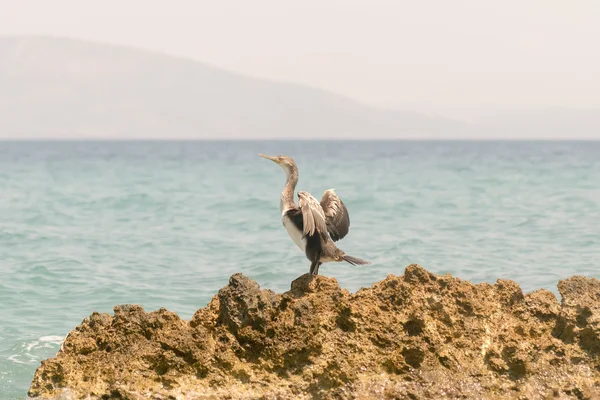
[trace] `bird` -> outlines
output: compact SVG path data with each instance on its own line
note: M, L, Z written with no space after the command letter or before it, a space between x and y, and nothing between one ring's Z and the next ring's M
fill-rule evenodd
M307 191L298 191L298 205L294 201L294 193L298 180L298 169L295 162L291 157L283 155L271 156L259 153L260 157L273 161L283 169L286 175L286 183L280 197L280 208L282 223L292 240L305 254L307 258L311 263L309 271L311 275L318 275L319 268L323 263L332 262L347 262L353 265L370 265L370 261L348 255L336 246L335 242L344 238L349 233L350 220L348 210L333 188L325 190L320 202Z

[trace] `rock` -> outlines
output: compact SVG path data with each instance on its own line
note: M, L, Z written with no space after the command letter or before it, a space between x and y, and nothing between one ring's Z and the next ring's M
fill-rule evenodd
M261 289L257 283L236 273L205 308L198 310L189 322L164 309L147 313L137 305L116 306L113 315L93 313L68 335L55 358L43 361L35 374L29 392L30 396L43 398L140 399L417 399L444 398L529 399L600 399L600 280L575 276L559 283L561 302L550 292L542 289L525 295L513 281L499 280L494 284L474 284L451 277L434 275L417 265L409 265L402 277L393 275L353 294L340 288L336 279L305 274L292 282L290 291L280 294Z

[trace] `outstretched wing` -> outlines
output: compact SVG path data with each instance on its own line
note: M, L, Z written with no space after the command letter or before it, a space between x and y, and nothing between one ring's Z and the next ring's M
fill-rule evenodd
M317 231L322 237L326 238L327 227L323 210L319 202L311 195L307 192L301 191L298 192L299 204L303 218L303 234L311 236Z
M349 231L350 222L348 210L345 205L335 192L334 189L329 189L325 191L320 203L324 214L328 231L333 241L337 241L345 237Z

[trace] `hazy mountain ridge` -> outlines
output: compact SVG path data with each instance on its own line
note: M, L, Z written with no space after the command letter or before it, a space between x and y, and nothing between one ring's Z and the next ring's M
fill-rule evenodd
M519 132L519 126L508 120L485 122L473 125L460 121L410 112L378 109L326 91L305 86L247 77L190 60L133 48L51 37L0 37L0 137L11 138L89 137L94 138L278 138L282 139L315 138L435 138L476 137L485 132L495 132L494 137L505 137L506 131ZM600 112L592 112L583 127L593 126L592 130L579 133L580 137L599 132ZM569 129L569 117L561 125L561 133Z

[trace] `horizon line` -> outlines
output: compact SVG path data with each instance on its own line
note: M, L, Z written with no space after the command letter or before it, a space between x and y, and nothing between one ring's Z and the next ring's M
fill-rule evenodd
M363 142L367 141L374 142L407 142L411 141L416 142L528 142L600 142L600 138L490 138L374 138L286 138L282 139L266 138L227 138L223 139L213 138L4 138L0 137L0 143L17 142L168 142L264 142L268 141L275 142L324 142L328 141L333 142Z

